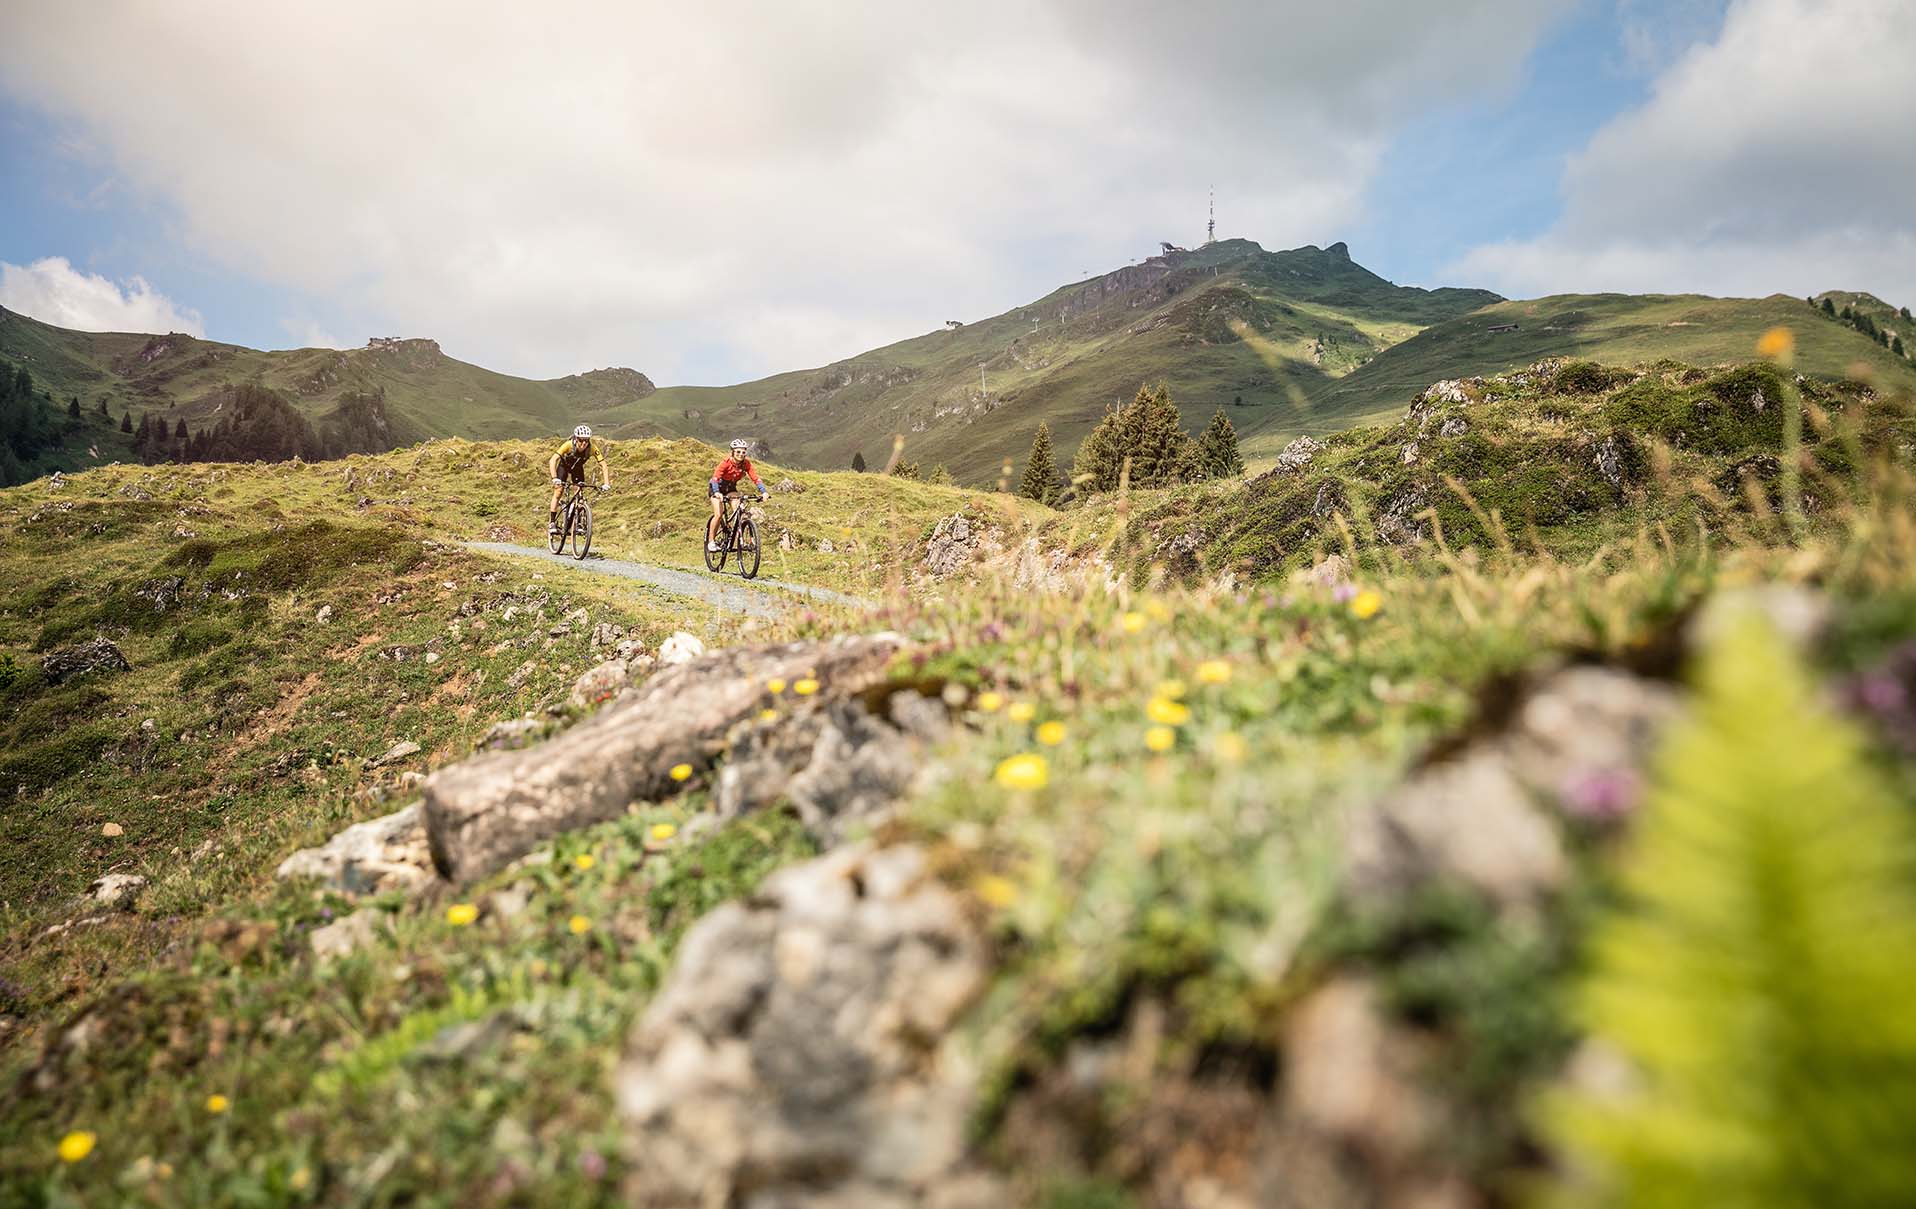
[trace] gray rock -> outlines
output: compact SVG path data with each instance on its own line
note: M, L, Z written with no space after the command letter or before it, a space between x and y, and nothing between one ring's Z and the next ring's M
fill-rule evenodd
M131 908L139 895L148 883L148 879L139 875L116 873L108 873L92 882L88 889L88 897L109 908Z
M297 851L280 864L275 875L281 879L314 878L345 893L366 894L390 890L413 891L431 884L436 879L420 806L416 803L385 816L349 826L322 846Z
M334 960L348 956L367 947L377 939L385 919L385 912L375 907L364 907L314 930L308 940L314 955L321 960Z
M857 846L779 872L748 902L720 906L688 932L668 981L632 1033L614 1088L629 1144L628 1202L640 1206L821 1206L994 1205L1007 1203L1006 1192L969 1158L964 1130L976 1095L972 1075L948 1034L988 980L984 949L956 897L930 876L919 849Z
M600 623L592 629L589 642L592 647L611 646L619 643L626 635L625 627L610 623Z
M41 658L41 667L47 679L57 684L77 677L99 672L128 671L132 666L118 647L112 641L102 638L92 640L49 652Z
M425 786L425 815L434 861L447 876L462 881L496 870L554 835L615 817L635 800L651 800L677 791L669 771L677 764L708 765L727 732L761 707L766 679L817 678L829 699L854 695L879 682L904 641L891 633L766 648L732 648L666 668L580 724L527 751L486 753L434 773Z
M1307 466L1322 447L1321 443L1308 436L1300 436L1287 444L1276 460L1276 468L1280 471L1288 473L1297 471Z
M1460 416L1453 416L1444 420L1439 427L1439 437L1451 438L1463 435L1469 431L1470 425L1468 420Z
M1613 435L1608 437L1600 444L1594 457L1594 463L1600 474L1612 488L1620 488L1623 482L1621 452L1617 438Z
M1694 645L1708 646L1723 637L1743 615L1753 613L1762 618L1784 638L1799 647L1807 648L1820 640L1828 628L1831 618L1831 607L1826 595L1798 585L1773 583L1718 591L1708 598L1691 623L1688 639Z
M666 665L677 665L687 663L702 657L705 653L705 647L702 641L694 635L684 631L676 631L662 643L657 657L660 663Z
M1400 463L1407 466L1415 464L1419 459L1419 449L1418 442L1414 440L1405 444L1400 451Z
M963 511L940 519L928 541L923 563L925 570L937 579L945 579L976 559L987 536L986 526L974 523Z
M571 704L582 708L596 706L617 696L629 683L629 667L624 661L615 659L597 665L580 676L571 689L568 699Z
M404 740L394 744L368 764L369 769L392 765L419 753L422 749L418 743L408 740Z
M315 621L319 624L325 624L330 623L334 615L334 609L332 605L328 604L320 607L315 614Z
M835 544L828 538L822 538L817 541L816 548L818 552L826 554L832 554L836 552Z
M491 726L478 744L481 750L517 750L528 746L542 738L550 725L546 720L534 718L520 718L501 721Z

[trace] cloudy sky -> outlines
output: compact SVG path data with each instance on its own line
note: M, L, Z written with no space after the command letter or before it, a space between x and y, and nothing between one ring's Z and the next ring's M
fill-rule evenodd
M204 0L11 0L0 8L0 304L73 328L191 332L257 347L358 346L370 335L433 335L454 356L533 377L628 364L664 383L724 383L821 363L959 319L984 317L1154 251L1155 240L1201 241L1207 186L1217 188L1219 232L1276 248L1347 240L1359 262L1402 283L1487 286L1512 296L1603 290L1760 294L1850 287L1916 305L1916 12L1909 0L1448 0L1444 3L1077 0L919 4L817 0L523 4L336 0L319 7Z

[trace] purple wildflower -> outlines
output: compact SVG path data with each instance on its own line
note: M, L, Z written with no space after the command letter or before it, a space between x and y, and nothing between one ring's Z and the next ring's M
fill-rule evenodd
M1607 822L1621 819L1632 812L1640 799L1642 788L1640 780L1634 771L1624 768L1604 768L1586 771L1568 781L1561 795L1563 806L1567 813L1579 818L1599 822Z

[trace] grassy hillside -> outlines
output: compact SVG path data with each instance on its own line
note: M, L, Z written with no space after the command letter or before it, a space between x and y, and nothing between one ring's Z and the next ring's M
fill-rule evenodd
M0 359L26 365L40 384L62 400L77 395L88 410L104 398L116 422L124 412L150 412L197 427L213 418L214 396L227 385L251 382L277 391L315 420L326 416L344 395L384 390L396 445L452 434L469 438L524 437L559 432L651 392L651 382L632 369L600 370L550 381L534 381L501 374L446 357L433 340L378 341L356 350L308 349L266 352L186 336L75 332L0 308Z
M1497 300L1486 291L1397 287L1352 262L1343 244L1270 253L1248 240L1229 240L1191 251L1170 253L1073 285L989 319L899 342L825 367L723 388L671 387L612 413L655 429L677 429L717 442L737 434L756 437L793 464L843 468L857 452L876 467L890 457L894 433L906 438L905 457L926 468L943 463L962 483L992 483L1006 458L1021 461L1039 421L1049 421L1064 461L1109 405L1128 400L1146 382L1166 381L1194 431L1219 407L1227 407L1240 431L1253 431L1289 416L1296 401L1428 325Z
M1465 532L1471 513L1439 511L1465 555L1383 534L1376 494L1396 490L1408 428L1342 437L1296 478L1119 502L1064 516L877 476L797 473L772 515L832 527L875 553L967 498L1017 533L1135 518L1131 549L1174 520L1243 521L1207 535L1216 570L1275 573L1295 551L1345 550L1352 582L1271 589L1088 580L1039 593L987 567L922 597L893 592L883 621L840 614L733 627L641 587L469 554L448 540L538 522L540 444L450 442L322 466L114 467L0 492L0 797L7 855L0 877L0 1207L93 1204L245 1206L628 1204L636 1150L659 1143L624 1131L611 1075L690 926L817 848L788 809L717 820L704 776L467 887L358 901L270 876L289 851L409 800L408 775L463 757L493 721L548 709L593 655L573 609L656 640L684 625L717 644L889 627L920 647L894 675L957 706L934 768L881 837L917 843L986 941L991 980L957 1032L923 1044L981 1076L966 1143L1019 1206L1266 1203L1251 1175L1308 1170L1495 1205L1510 1187L1562 1180L1562 1150L1530 1106L1565 1079L1585 1024L1568 999L1591 964L1593 917L1620 909L1642 819L1694 785L1577 741L1641 697L1686 692L1687 620L1722 586L1778 581L1821 602L1825 639L1804 651L1829 692L1783 700L1796 734L1850 700L1844 749L1783 796L1792 818L1842 800L1861 762L1907 800L1916 768L1896 747L1908 702L1882 690L1916 637L1908 452L1876 498L1825 491L1801 539L1759 519L1688 530L1658 486L1776 449L1775 409L1749 400L1786 385L1765 367L1623 379L1588 365L1443 403L1412 471L1450 472L1552 537L1600 537L1536 512L1551 481L1592 492L1581 435L1645 433L1649 477L1624 479L1647 535L1570 558ZM1381 799L1515 716L1529 717L1575 756L1526 794L1453 792L1413 822L1516 803L1532 830L1519 845L1473 815L1451 821L1465 872L1551 855L1546 888L1501 906L1464 881L1359 892L1339 839ZM659 440L622 445L601 514L616 552L683 550L710 448ZM1818 842L1813 886L1732 865L1730 898L1704 897L1689 861L1657 867L1660 890L1781 934L1751 962L1788 1007L1800 966L1787 902L1751 912L1735 887L1796 886L1818 906L1850 904L1851 866ZM1571 661L1606 677L1602 709L1521 710L1520 688ZM97 634L119 642L133 667L55 683L39 667L43 650ZM1812 465L1827 469L1865 401L1853 390L1811 386ZM1740 1019L1771 1002L1745 987L1670 986L1651 968L1627 985ZM1810 1022L1841 1035L1859 1002L1890 1018L1913 990L1898 949L1887 974ZM359 952L322 960L308 937L360 907L378 922ZM1283 508L1329 484L1352 525L1296 534ZM131 909L108 911L76 896L105 871L153 879ZM835 965L837 937L780 947L781 978ZM1737 1098L1772 1069L1735 1052L1709 1091ZM858 588L860 568L819 560L805 573ZM1699 826L1714 863L1755 849ZM1768 1128L1816 1130L1825 1116L1770 1113ZM1869 852L1863 874L1908 879L1907 867ZM1850 950L1817 944L1817 968L1841 970ZM422 748L391 767L374 761L401 738ZM847 1072L830 1069L804 1086L825 1097ZM1355 985L1369 1008L1325 1012ZM803 708L767 686L771 713ZM1299 1075L1330 1066L1328 1093Z
M1646 366L1665 359L1701 366L1725 365L1745 359L1763 332L1782 325L1795 333L1797 371L1821 378L1843 377L1859 365L1893 383L1916 384L1916 368L1850 329L1827 319L1799 298L1777 295L1762 299L1610 294L1554 296L1532 300L1500 302L1466 316L1439 323L1380 353L1358 371L1317 388L1289 419L1253 432L1245 445L1248 457L1268 459L1296 434L1332 432L1359 417L1379 419L1403 408L1416 393L1435 380L1502 373L1548 357L1590 360L1617 367ZM1516 331L1490 330L1515 324Z

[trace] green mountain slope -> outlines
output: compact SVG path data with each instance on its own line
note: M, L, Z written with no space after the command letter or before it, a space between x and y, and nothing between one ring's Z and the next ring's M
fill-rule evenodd
M1065 460L1109 406L1128 400L1142 382L1168 381L1189 427L1200 428L1215 407L1228 407L1240 432L1286 421L1300 400L1429 325L1499 300L1487 291L1398 287L1353 262L1344 244L1269 252L1249 240L1226 240L1194 250L1174 250L1057 291L997 316L920 336L825 366L723 388L670 387L612 412L646 431L675 430L716 442L737 434L757 438L787 463L831 467L848 466L856 452L878 467L890 456L894 433L906 438L905 458L926 467L942 462L962 481L988 483L1006 459L1021 460L1040 421L1049 422Z
M450 435L477 439L543 436L651 394L652 382L634 369L605 369L548 381L528 380L490 371L446 356L434 340L376 338L362 349L262 351L187 336L70 331L0 308L0 360L28 366L37 384L61 400L77 395L88 410L105 398L115 419L125 411L162 413L197 427L213 418L218 391L233 384L254 383L277 391L315 421L329 416L347 395L384 391L395 445Z
M1780 325L1796 335L1796 369L1821 379L1847 376L1858 366L1905 386L1916 386L1916 368L1846 325L1828 318L1801 299L1780 295L1758 299L1606 294L1552 296L1533 300L1499 302L1468 315L1438 323L1392 347L1347 376L1320 386L1289 421L1263 427L1245 445L1247 455L1269 457L1297 433L1323 434L1362 419L1380 420L1398 411L1432 381L1503 373L1551 356L1591 360L1613 366L1642 366L1666 359L1710 367L1748 359L1762 333ZM1845 299L1865 296L1834 295L1839 310Z

